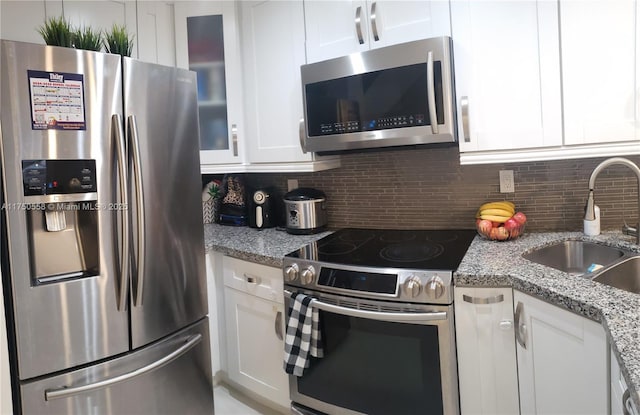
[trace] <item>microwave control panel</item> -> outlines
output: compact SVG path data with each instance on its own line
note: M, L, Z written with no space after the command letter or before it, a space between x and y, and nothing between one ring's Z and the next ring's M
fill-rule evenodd
M368 131L397 128L421 126L425 125L425 114L416 114L414 115L404 115L382 118L366 121L362 123L358 120L321 124L320 131L322 135Z

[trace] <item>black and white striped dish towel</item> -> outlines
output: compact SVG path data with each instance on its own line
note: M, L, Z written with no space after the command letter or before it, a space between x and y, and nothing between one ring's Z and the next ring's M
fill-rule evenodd
M291 293L292 305L289 310L289 316L286 329L284 363L284 368L286 372L295 376L302 376L304 369L309 368L311 357L319 358L323 357L323 352L321 334L319 327L319 311L309 305L313 298L304 294Z

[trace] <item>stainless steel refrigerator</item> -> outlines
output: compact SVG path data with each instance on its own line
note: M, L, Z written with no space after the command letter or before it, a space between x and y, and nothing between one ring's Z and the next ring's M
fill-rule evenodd
M9 331L14 403L24 414L213 414L213 403L200 188L198 123L195 73L180 69L145 63L115 55L2 40L0 48L1 74L0 144L2 176L2 271Z

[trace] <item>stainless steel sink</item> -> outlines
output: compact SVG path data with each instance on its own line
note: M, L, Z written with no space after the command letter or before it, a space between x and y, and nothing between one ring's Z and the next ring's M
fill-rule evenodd
M627 291L640 294L640 256L633 256L622 261L598 273L592 280Z
M620 249L588 242L578 241L564 241L538 249L530 253L523 255L525 259L575 275L581 275L589 272L589 267L593 264L601 265L605 267L620 259L626 253Z

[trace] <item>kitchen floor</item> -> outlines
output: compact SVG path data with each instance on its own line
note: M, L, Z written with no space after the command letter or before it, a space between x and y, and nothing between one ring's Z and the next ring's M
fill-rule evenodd
M223 384L220 384L214 388L214 397L215 415L280 415L280 413L251 400L245 396Z

